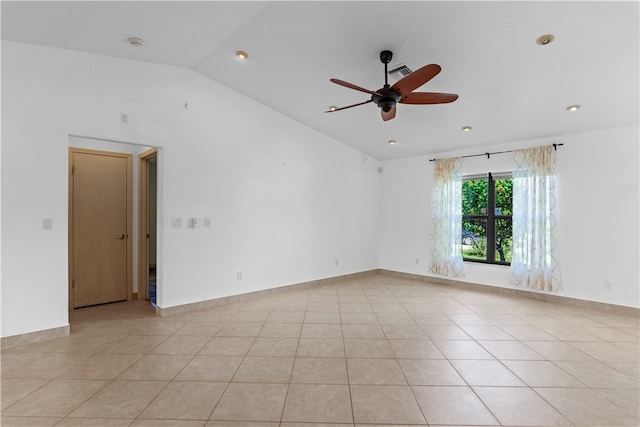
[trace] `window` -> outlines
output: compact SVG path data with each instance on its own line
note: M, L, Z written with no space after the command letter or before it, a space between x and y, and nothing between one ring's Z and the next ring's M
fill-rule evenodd
M511 261L512 233L513 195L511 174L489 174L488 175L468 177L463 179L462 190L462 233L461 240L462 256L465 261L472 261L508 265Z

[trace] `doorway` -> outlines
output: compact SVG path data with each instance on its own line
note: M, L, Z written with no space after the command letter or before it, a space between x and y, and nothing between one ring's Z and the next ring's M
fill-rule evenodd
M139 209L139 227L138 246L139 250L138 283L139 295L150 302L153 306L157 306L157 180L158 174L157 149L152 149L141 153L138 157L139 179L139 199L138 203Z
M69 298L70 307L77 308L122 301L131 299L132 265L131 259L132 247L130 236L132 232L132 154L76 148L72 147L69 151L69 221L69 273L70 281Z

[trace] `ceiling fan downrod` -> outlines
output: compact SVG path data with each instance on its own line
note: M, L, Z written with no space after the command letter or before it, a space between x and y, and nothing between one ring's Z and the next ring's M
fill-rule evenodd
M389 87L388 82L388 68L387 70L388 65L391 61L393 56L392 52L388 50L384 50L380 52L380 61L384 64L385 70L385 88Z
M371 100L375 103L386 113L390 112L401 98L393 89L391 89L388 83L388 65L391 61L393 56L392 52L388 50L384 50L380 52L380 61L384 64L385 70L384 72L385 76L385 83L384 87L378 90L377 93L372 95Z

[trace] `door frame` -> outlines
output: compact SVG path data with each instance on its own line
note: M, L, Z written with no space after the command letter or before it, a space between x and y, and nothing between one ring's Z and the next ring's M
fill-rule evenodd
M138 299L149 299L148 289L149 283L149 250L147 236L149 210L147 204L149 193L148 170L149 160L154 157L158 157L158 148L151 148L138 155L138 264L137 268L138 272ZM156 229L156 240L158 238ZM156 254L156 265L157 263L157 252ZM156 266L156 275L158 274Z
M127 178L126 193L126 219L127 223L126 228L126 248L127 252L126 263L126 290L127 302L132 299L133 258L132 237L133 210L132 195L133 183L132 179L133 175L133 168L132 155L128 153L73 147L69 147L68 156L68 178L69 182L68 213L68 266L69 270L68 277L68 295L69 311L74 309L73 281L74 263L74 226L74 213L73 204L74 200L73 157L75 153L102 155L125 158L126 160Z

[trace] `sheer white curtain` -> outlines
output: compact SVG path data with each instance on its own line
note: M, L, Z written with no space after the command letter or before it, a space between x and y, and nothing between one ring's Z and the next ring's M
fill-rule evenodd
M513 176L513 232L511 268L517 285L548 291L560 290L560 277L557 259L556 240L554 236L556 226L555 169L555 150L553 146L544 146L517 151L514 156L516 166Z
M457 277L464 277L460 242L462 231L462 178L460 173L461 161L457 158L439 160L435 161L432 207L432 217L433 225L431 259L430 271L436 274Z

